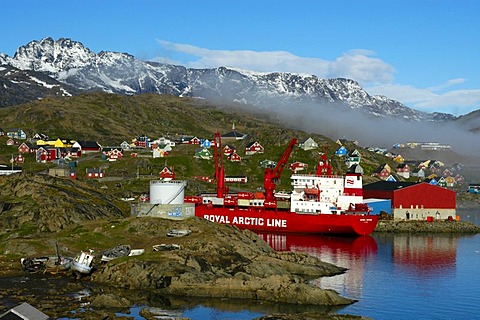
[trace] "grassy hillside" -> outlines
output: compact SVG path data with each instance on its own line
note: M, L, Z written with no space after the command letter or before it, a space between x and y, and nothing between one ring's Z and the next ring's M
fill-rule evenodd
M323 136L284 128L277 124L268 121L260 115L249 114L234 107L213 105L201 100L153 94L126 96L98 92L66 98L52 97L18 106L0 109L0 126L5 130L15 127L21 128L30 136L38 132L47 134L50 139L65 138L77 140L95 140L104 146L115 146L124 141L130 141L138 135L146 135L154 139L164 136L174 138L183 134L196 136L200 138L213 139L213 135L216 130L223 134L231 130L234 123L237 131L248 134L248 138L242 141L224 142L235 146L243 160L239 164L225 161L226 175L247 175L249 180L249 185L233 185L232 187L255 190L263 185L263 169L259 168L259 162L265 159L278 161L291 139L296 137L299 141L310 136L321 146L327 146L337 172L344 173L346 169L343 159L333 157L333 153L338 146L331 140ZM109 179L101 181L87 181L119 195L126 196L148 191L148 182L144 179L157 179L159 171L166 165L174 168L177 179L189 179L188 192L195 192L213 190L213 185L194 180L193 176L214 176L214 160L200 160L193 157L197 146L187 145L177 145L169 156L155 159L148 157L133 158L127 153L122 161L110 162L101 159L99 155L80 160L76 169L79 179L84 179L85 168L99 167L104 168ZM367 151L359 147L346 145L348 150L359 148L362 154L362 165L366 172L366 178L380 163L388 162L387 158ZM323 150L304 151L296 147L290 157L290 162L301 161L309 165L309 172L313 171L318 158L318 152ZM17 146L6 146L4 136L0 141L0 163L8 163L12 156L17 154ZM29 155L23 167L25 171L38 172L54 165L50 164L39 164L35 162L33 155ZM244 151L245 146L252 141L259 141L265 149L265 154L245 156ZM288 184L291 170L286 168L277 189L290 189ZM144 155L152 155L146 151Z

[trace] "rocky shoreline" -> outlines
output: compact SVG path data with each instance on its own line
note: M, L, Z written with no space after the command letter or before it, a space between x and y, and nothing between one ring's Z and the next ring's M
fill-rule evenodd
M78 319L113 319L119 310L124 311L141 301L136 293L141 292L160 297L169 305L175 305L171 300L208 299L219 300L250 301L261 303L332 307L348 305L356 301L341 296L333 290L325 290L311 284L309 280L343 273L347 270L302 253L276 252L252 232L225 225L216 224L196 217L181 221L174 221L155 218L128 218L120 220L91 222L55 233L42 233L26 237L8 237L2 247L1 266L4 280L23 282L22 286L1 286L0 298L7 297L11 300L22 300L36 306L42 306L41 311L53 317L66 317L76 308L86 310L74 316ZM33 275L19 274L21 256L42 256L53 250L47 245L54 240L61 244L62 252L84 250L86 245L98 252L104 251L106 243L128 243L134 248L145 248L145 253L139 256L118 258L106 263L100 263L98 255L95 261L95 271L90 275L77 280L67 273L61 281L61 274L49 275L36 275L47 291L53 294L55 298L45 294L35 294L35 289L24 283L32 280ZM188 229L192 231L190 235L179 238L166 237L167 231L172 229ZM159 243L178 244L181 250L153 251L152 246ZM81 302L69 300L67 292L87 290L91 293L82 297ZM2 302L1 313L7 310L6 304ZM60 288L56 287L64 281Z
M480 233L480 226L478 226L468 222L452 220L454 221L436 220L431 222L423 221L413 221L415 220L407 221L383 220L380 219L374 232L377 233L445 233L468 234Z

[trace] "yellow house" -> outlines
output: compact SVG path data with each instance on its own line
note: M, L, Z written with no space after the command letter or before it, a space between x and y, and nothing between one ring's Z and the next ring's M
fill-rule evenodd
M455 180L453 177L450 176L445 178L446 185L447 187L451 187L455 186L456 181Z
M38 145L36 146L42 146L47 145L47 142L43 140L37 140L36 144Z
M402 157L404 156L398 155L397 155L392 159L397 163L402 163L406 160Z
M61 139L57 139L57 140L53 142L53 146L57 148L64 148L66 147L64 143Z

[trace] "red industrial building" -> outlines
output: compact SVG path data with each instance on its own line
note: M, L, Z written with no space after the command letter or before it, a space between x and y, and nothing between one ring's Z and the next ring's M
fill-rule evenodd
M395 220L420 220L443 219L455 219L456 215L456 192L442 187L429 184L424 182L420 183L406 182L394 182L380 181L363 186L364 198L371 198L390 199L392 207L392 214Z

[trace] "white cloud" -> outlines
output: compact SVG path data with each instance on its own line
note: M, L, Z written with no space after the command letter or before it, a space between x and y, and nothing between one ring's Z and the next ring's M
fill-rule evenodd
M440 91L448 88L454 85L464 83L465 81L466 80L462 78L458 78L456 79L452 79L442 84L440 84L434 87L430 87L429 90L434 91Z
M370 94L377 95L383 95L406 104L415 104L424 102L435 97L436 95L433 91L428 89L422 88L416 88L412 86L407 85L393 84L388 84L386 85L381 85L373 86L365 88Z
M480 100L480 90L450 90L452 86L464 83L466 79L458 78L427 88L418 88L408 85L394 84L395 68L377 57L373 51L357 49L346 52L332 61L316 58L300 57L285 51L266 51L262 52L247 50L213 50L197 47L192 45L175 43L162 40L157 40L165 52L167 57L158 57L151 60L194 68L214 68L222 66L261 72L284 72L314 75L320 78L336 78L341 77L356 80L369 93L375 95L383 95L407 105L412 108L428 112L438 111L452 113L457 115L464 114L479 108Z
M393 81L394 68L381 60L377 58L371 58L374 52L366 50L352 50L339 57L334 61L330 61L317 58L300 57L285 51L268 51L262 52L247 50L235 50L231 51L223 50L213 50L196 47L191 45L174 43L162 40L157 40L160 45L166 50L171 52L185 54L196 57L196 59L182 63L183 65L193 68L213 68L221 66L232 67L261 72L285 72L307 74L313 74L320 78L332 78L341 77L353 79L363 85L370 83L387 83ZM165 58L155 58L154 61L165 61Z
M369 93L375 95L380 94L401 102L415 109L427 112L432 112L436 111L441 112L451 113L455 115L462 115L479 108L480 102L480 89L468 90L453 90L447 91L451 86L462 83L466 80L459 78L450 80L434 87L424 88L416 88L411 86L395 84L373 86L365 88Z
M174 43L161 40L158 40L159 44L166 50L178 53L191 55L198 58L181 64L193 68L215 68L220 66L231 67L262 72L285 72L314 74L321 78L328 77L330 62L325 60L314 58L302 58L285 51L276 51L260 52L248 50L236 50L232 51L224 50L212 50L196 47L191 45ZM163 58L155 58L156 61L162 61Z
M365 50L352 50L337 58L331 65L330 73L332 77L343 77L353 79L363 85L371 83L375 84L392 82L394 78L395 69L390 65L377 58L372 58L373 52Z

